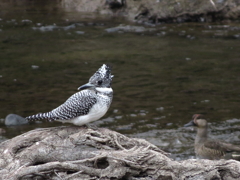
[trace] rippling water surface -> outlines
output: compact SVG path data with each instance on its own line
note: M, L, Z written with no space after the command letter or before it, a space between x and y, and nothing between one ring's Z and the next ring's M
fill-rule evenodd
M145 26L128 22L118 18L100 17L96 15L84 14L73 12L65 12L60 8L53 5L35 4L24 6L19 5L14 7L8 6L0 15L0 83L1 87L0 96L0 117L3 121L6 116L11 113L18 114L24 117L35 113L49 111L62 103L77 90L79 86L86 83L91 75L104 63L111 64L114 76L112 86L114 90L114 97L113 102L107 114L100 120L94 123L99 126L109 128L132 137L144 138L168 152L172 152L172 157L179 160L181 159L194 158L193 144L195 133L194 129L181 127L189 121L194 113L204 113L211 124L209 130L213 137L240 144L240 114L239 110L240 100L240 23L220 23L210 24L204 23L164 24L156 26ZM15 127L6 127L3 123L0 127L7 132L1 136L2 140L10 138L35 128L58 126L62 123L39 122L35 124ZM116 31L105 31L107 29L119 26L119 24L130 25L128 29L121 28ZM133 30L139 32L128 32Z

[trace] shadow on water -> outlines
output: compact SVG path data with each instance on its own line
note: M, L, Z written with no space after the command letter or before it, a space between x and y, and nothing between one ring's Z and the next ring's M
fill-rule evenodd
M54 4L43 4L38 1L31 1L38 4L31 3L26 6L22 4L15 6L6 3L5 11L0 13L0 82L1 86L0 99L0 116L2 120L10 113L18 114L24 117L35 113L49 111L62 103L77 90L79 86L87 82L90 76L104 63L109 63L113 68L112 72L115 76L113 81L114 97L113 102L108 112L102 120L94 122L101 127L106 127L132 137L138 137L146 139L172 154L175 159L183 159L194 157L193 144L195 131L181 127L190 120L194 113L204 113L211 123L210 132L214 137L226 140L235 143L239 143L239 105L240 59L239 55L240 43L240 23L216 24L197 23L179 24L164 24L154 27L144 27L150 31L137 32L126 32L122 30L111 33L106 32L106 29L115 27L122 23L134 26L142 26L121 20L73 12L65 12ZM1 124L0 127L6 131L3 138L10 138L35 128L49 127L63 125L59 123L38 122L40 123L8 128Z

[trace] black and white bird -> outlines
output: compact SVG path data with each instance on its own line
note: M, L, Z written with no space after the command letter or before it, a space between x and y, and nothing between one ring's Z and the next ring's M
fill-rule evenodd
M89 82L79 87L78 90L83 90L78 92L73 95L68 99L63 104L49 112L36 114L25 118L29 121L41 120L45 119L51 121L59 121L65 123L72 123L79 126L95 121L101 118L106 113L109 108L112 101L113 95L113 91L111 87L111 83L113 76L111 73L111 68L107 65L103 64L89 80Z

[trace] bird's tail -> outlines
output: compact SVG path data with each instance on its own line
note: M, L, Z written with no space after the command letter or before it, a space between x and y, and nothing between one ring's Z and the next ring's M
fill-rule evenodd
M24 119L27 119L29 121L34 121L48 119L46 120L52 121L53 119L52 113L50 112L46 112L48 113L41 113L34 115L29 116Z

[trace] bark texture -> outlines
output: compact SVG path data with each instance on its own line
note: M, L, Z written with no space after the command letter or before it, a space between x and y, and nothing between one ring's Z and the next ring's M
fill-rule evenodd
M71 180L76 179L117 179L148 180L159 179L163 180L167 179L183 179L187 180L198 179L224 179L228 180L235 179L240 179L240 162L232 160L224 161L196 160L192 159L178 162L168 158L168 154L164 152L157 147L142 139L130 138L116 132L103 128L96 129L96 130L83 127L56 127L52 128L40 129L33 130L2 143L0 147L0 178L5 180L30 179L67 179Z

